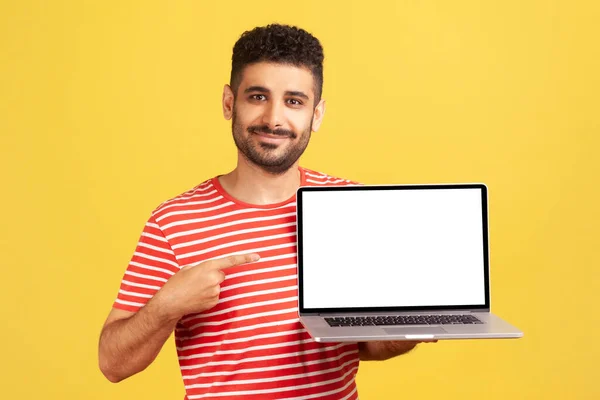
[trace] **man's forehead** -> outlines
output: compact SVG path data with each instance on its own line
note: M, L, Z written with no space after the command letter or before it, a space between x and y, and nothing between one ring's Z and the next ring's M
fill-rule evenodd
M242 91L250 87L262 87L272 92L301 91L313 97L314 93L314 79L312 73L308 68L285 64L262 62L246 66L242 72L242 79L240 83L240 88Z

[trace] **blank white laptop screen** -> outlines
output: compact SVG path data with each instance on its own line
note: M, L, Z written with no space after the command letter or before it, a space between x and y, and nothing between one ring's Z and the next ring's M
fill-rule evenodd
M485 305L482 200L481 188L438 189L307 191L302 194L302 259L304 308L416 307L423 306Z

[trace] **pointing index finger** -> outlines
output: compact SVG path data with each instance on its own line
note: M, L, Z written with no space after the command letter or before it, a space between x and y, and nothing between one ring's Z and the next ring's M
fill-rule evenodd
M261 257L255 253L246 253L248 254L234 255L228 256L220 259L214 260L214 264L216 269L222 270L230 267L247 263L258 261Z

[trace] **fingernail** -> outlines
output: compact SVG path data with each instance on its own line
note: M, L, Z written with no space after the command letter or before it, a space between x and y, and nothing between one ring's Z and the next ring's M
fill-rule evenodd
M254 254L252 255L251 256L251 261L256 261L260 259L260 256L258 254Z

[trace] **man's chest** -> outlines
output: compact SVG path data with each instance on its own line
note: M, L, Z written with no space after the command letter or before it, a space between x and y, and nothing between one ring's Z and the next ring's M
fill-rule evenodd
M219 258L234 254L257 253L262 257L257 262L235 266L224 270L226 277L220 286L219 303L213 308L202 313L184 317L181 322L183 327L194 328L200 323L205 326L236 327L256 325L260 323L275 322L281 317L287 318L289 313L297 313L297 256L295 215L282 215L266 220L253 221L251 226L244 222L217 229L189 234L184 241L175 242L172 246L181 265L194 265L210 259Z

